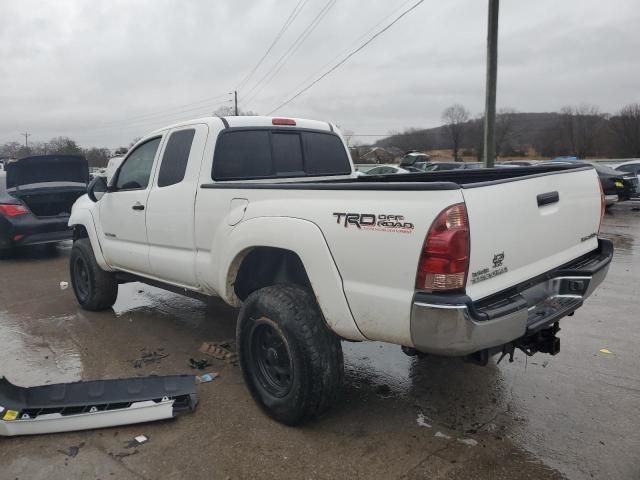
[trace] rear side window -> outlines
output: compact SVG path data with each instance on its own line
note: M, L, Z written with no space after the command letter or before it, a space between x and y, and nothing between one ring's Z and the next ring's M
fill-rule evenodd
M640 165L632 164L628 165L624 165L617 167L617 170L627 172L633 173L637 173L640 169Z
M318 133L309 133L305 135L305 170L308 175L324 175L347 174L351 173L347 155L343 145L338 136Z
M164 152L158 178L158 187L164 187L180 183L184 178L192 144L195 133L195 129L188 129L175 132L171 134Z
M267 177L271 175L271 163L270 140L268 131L237 131L225 133L219 138L214 157L213 172L213 178L218 179L252 178L261 177Z
M240 130L223 132L218 139L214 156L212 178L216 180L236 180L243 179L299 177L303 176L340 175L351 174L351 169L345 149L339 137L333 134L301 130L286 131L282 130L258 129L254 130Z

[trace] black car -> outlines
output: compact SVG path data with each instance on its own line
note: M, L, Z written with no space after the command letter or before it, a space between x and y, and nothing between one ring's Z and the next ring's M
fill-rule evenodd
M77 198L86 193L89 174L87 161L82 156L54 155L27 157L6 162L4 166L4 171L0 171L0 249L9 249L16 246L57 242L72 238L72 230L67 226L72 206Z
M537 165L560 164L565 164L591 166L597 171L605 198L605 206L613 205L614 203L629 200L635 193L636 187L630 178L625 178L624 174L609 167L595 163L576 161L549 161Z
M432 171L458 170L461 169L475 169L482 168L482 163L478 162L434 162L427 166L425 170L429 172Z

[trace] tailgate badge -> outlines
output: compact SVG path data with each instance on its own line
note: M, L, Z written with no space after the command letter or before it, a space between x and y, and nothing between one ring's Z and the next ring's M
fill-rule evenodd
M508 266L503 266L503 262L505 258L505 254L503 250L502 252L494 254L492 262L494 266L490 267L486 267L471 273L471 283L474 284L490 279L497 276L508 272Z

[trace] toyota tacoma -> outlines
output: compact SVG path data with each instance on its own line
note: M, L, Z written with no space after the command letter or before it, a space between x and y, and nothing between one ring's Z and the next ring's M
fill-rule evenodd
M267 117L211 117L177 124L148 134L130 150L108 184L98 176L73 207L69 223L75 230L69 270L79 305L88 310L104 310L114 305L120 283L140 281L192 296L218 296L239 310L236 342L242 372L253 398L273 418L291 426L320 415L336 400L344 374L341 341L385 341L402 346L406 353L462 357L484 365L492 355L512 356L515 350L556 354L560 349L559 319L574 313L605 278L613 252L612 243L597 236L605 206L597 175L590 165L554 165L505 169L479 169L357 177L343 137L331 122ZM393 250L393 256L378 255Z

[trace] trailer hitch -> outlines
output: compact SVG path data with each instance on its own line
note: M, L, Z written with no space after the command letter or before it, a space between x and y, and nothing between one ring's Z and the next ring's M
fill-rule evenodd
M552 326L535 332L503 345L479 351L465 357L465 361L477 364L477 365L486 366L490 357L494 355L501 354L496 363L499 364L507 355L509 363L513 363L515 350L520 350L526 355L530 357L539 352L554 355L560 353L560 340L556 335L560 330L559 324L556 321Z

